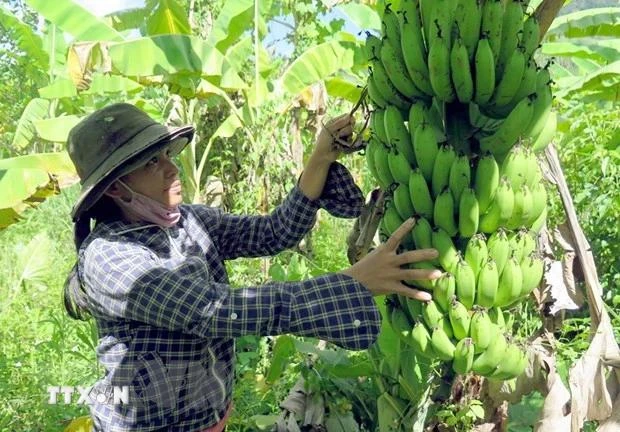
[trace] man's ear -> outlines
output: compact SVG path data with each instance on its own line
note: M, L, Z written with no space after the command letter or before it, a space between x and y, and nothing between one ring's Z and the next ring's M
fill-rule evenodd
M119 181L114 181L106 190L103 194L112 198L121 198L122 195L120 186L118 182Z

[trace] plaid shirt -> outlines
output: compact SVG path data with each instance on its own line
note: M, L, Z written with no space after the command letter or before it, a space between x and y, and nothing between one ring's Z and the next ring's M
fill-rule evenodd
M275 335L288 333L321 338L348 349L366 349L376 340L380 326L380 315L370 292L354 279L337 272L298 282L272 282L257 286L231 289L223 261L243 257L271 256L296 245L315 223L317 210L322 207L335 216L352 218L359 215L364 197L344 166L336 162L331 165L324 191L318 200L309 200L296 185L283 202L269 215L243 216L228 214L219 209L200 205L181 205L182 216L176 227L166 228L151 224L116 222L98 224L80 248L78 270L86 289L90 310L96 321L100 338L96 356L107 372L91 389L91 409L96 431L198 431L216 424L223 416L232 398L235 353L234 338L245 335ZM113 404L113 392L128 388L129 403Z

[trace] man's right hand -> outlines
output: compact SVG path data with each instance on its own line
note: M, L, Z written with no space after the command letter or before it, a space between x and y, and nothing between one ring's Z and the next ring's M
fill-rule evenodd
M363 285L375 296L390 294L397 294L423 301L431 300L431 295L427 292L415 289L404 285L401 281L410 279L423 280L430 280L439 278L443 273L438 269L410 269L401 267L412 263L432 260L438 257L437 249L425 249L408 251L398 254L397 250L402 240L409 234L415 223L414 219L410 218L401 225L388 239L359 261L341 273L351 276Z

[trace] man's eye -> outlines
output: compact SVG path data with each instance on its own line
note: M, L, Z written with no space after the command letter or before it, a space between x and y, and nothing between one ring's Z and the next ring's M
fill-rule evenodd
M147 164L149 166L156 164L157 164L158 160L158 158L156 157L154 157L148 161Z

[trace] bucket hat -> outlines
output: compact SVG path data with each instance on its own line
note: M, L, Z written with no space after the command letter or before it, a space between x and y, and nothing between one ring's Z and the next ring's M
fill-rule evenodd
M155 155L169 145L171 156L177 155L193 139L194 127L190 125L178 127L169 127L155 121L139 108L127 103L116 103L103 108L87 116L71 129L67 143L67 150L80 178L81 192L71 212L73 221L76 221L98 201L109 186L116 180L148 162Z

